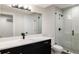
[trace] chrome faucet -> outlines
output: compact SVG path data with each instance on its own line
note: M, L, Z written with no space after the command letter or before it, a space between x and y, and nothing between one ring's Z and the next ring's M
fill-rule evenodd
M21 33L21 34L23 38L24 40L25 38L25 33Z

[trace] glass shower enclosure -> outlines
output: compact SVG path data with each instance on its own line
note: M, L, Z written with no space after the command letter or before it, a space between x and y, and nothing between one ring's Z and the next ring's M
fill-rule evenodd
M79 53L79 16L78 18L79 12L78 14L79 10L79 8L78 10L79 6L76 7L73 7L66 10L64 10L62 14L63 14L63 17L61 17L59 15L61 13L57 13L59 14L57 15L55 15L56 21L56 27L55 25L56 29L56 43L64 47L64 49L71 51L73 53ZM61 18L59 19L58 20L59 17ZM60 30L60 28L61 28L61 29Z

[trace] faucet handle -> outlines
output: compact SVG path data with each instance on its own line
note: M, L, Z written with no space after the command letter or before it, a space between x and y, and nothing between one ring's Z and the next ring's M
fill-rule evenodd
M28 32L26 32L26 35L28 35Z
M25 33L28 34L28 32Z

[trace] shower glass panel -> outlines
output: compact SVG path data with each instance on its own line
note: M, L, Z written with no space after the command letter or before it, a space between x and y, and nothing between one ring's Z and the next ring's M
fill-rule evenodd
M75 53L79 53L79 20L75 19L73 19L72 22L72 30L74 30L74 37L72 34L72 51Z
M71 16L70 16L67 14L66 16L69 16L69 18L68 17L64 17L64 39L63 40L64 40L64 43L63 46L66 50L70 50L71 52L73 52L73 53L79 53L79 46L78 46L79 45L79 38L78 37L79 37L78 32L79 32L79 25L78 25L79 20L76 19L76 18L72 18L72 13L71 13ZM71 17L71 18L70 18Z
M71 52L72 48L72 20L66 19L64 19L64 39L63 37L64 42L63 46L66 50L70 50Z
M66 18L64 25L65 26L64 31L64 38L65 36L64 41L64 45L63 45L65 49L66 47L66 50L69 50L74 53L79 53L79 23L78 25L79 20L75 19L74 21L74 19L68 20Z

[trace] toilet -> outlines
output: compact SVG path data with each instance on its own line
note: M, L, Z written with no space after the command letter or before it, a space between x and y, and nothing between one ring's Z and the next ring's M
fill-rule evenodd
M53 50L53 52L57 54L61 54L64 50L64 48L56 43L55 44L54 39L51 46L51 50Z
M55 54L56 53L57 54L58 53L59 54L63 52L64 50L62 46L56 44L52 46L52 48Z

